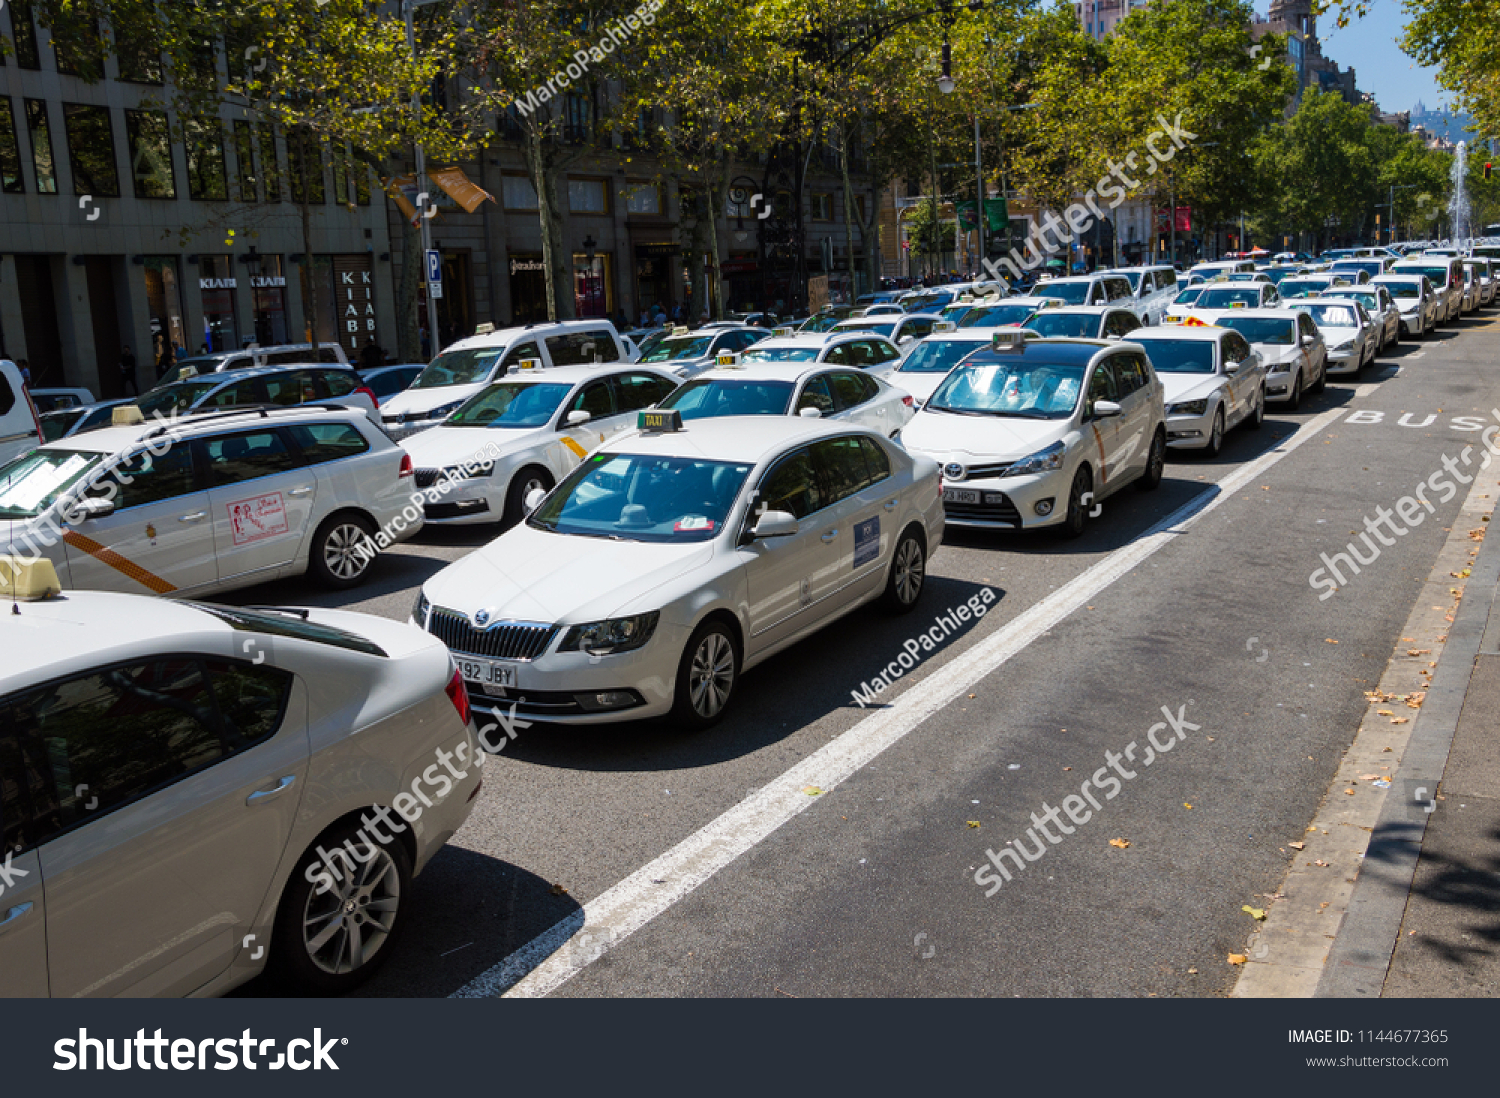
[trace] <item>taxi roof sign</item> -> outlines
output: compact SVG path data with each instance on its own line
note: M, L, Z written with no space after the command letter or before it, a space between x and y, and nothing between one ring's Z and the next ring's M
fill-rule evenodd
M1011 353L1024 351L1026 336L1024 331L1018 328L1010 330L997 329L992 333L991 346L992 351L1000 353Z
M790 326L781 326L773 329L772 334L776 336L790 336L796 333L796 329Z
M52 562L46 558L30 558L11 555L0 555L0 595L22 601L38 601L60 595L62 589Z
M954 321L948 320L941 320L934 323L932 330L934 333L941 332L953 331L957 330L957 325Z
M519 361L516 365L518 369L526 370L541 369L543 364L539 358L527 358Z
M679 432L683 430L683 420L680 410L674 409L667 410L655 409L648 409L638 413L638 429L642 431L659 432Z
M740 354L732 352L719 352L716 357L716 365L720 368L734 369L740 367Z
M111 426L135 426L144 423L144 416L139 406L132 404L115 406L111 411Z

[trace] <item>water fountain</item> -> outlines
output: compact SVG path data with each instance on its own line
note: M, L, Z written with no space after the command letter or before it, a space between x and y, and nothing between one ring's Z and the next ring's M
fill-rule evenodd
M1457 146L1450 171L1450 178L1452 189L1449 205L1450 232L1456 246L1462 246L1468 242L1472 234L1470 225L1471 209L1466 187L1467 149L1466 142L1460 141Z

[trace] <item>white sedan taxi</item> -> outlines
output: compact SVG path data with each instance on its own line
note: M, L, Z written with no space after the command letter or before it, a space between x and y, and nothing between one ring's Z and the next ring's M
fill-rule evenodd
M662 368L637 365L581 365L549 369L521 367L485 387L439 425L406 438L401 444L415 465L415 487L424 493L424 520L436 524L513 523L524 516L523 500L534 489L548 490L574 468L587 453L620 432L635 427L636 412L657 403L676 388L679 380Z
M741 360L746 363L781 362L823 363L872 369L900 358L900 353L894 344L878 333L846 330L811 333L778 327L771 337L757 343L741 353Z
M1202 449L1211 457L1220 453L1226 431L1243 422L1257 430L1265 418L1265 367L1260 356L1241 333L1225 327L1174 325L1140 329L1132 333L1129 340L1142 346L1165 390L1167 445L1175 449Z
M915 412L914 397L892 386L873 373L850 367L810 366L800 363L742 363L727 355L729 361L686 382L657 405L662 410L677 410L685 421L748 415L796 415L848 421L894 437Z
M1289 308L1260 310L1238 310L1212 315L1212 323L1236 330L1247 339L1260 356L1267 370L1265 383L1267 399L1286 402L1291 410L1299 408L1303 392L1322 392L1326 381L1327 363L1326 344L1316 325L1306 313Z
M944 505L948 523L973 527L1023 529L1058 525L1067 536L1081 535L1096 503L1134 481L1147 490L1158 487L1164 469L1166 441L1162 387L1141 345L1129 341L1027 340L1022 332L996 331L991 350L978 352L954 368L903 432L902 441L909 451L938 461L944 476Z
M723 717L744 671L865 603L881 599L892 612L910 611L923 593L928 558L941 544L944 527L938 468L873 431L799 416L755 416L684 422L676 411L642 412L643 430L621 436L590 456L534 508L525 522L432 577L422 588L412 616L452 650L475 708L549 722L596 724L666 716L687 729L707 728Z
M958 320L959 329L993 329L999 327L1018 327L1026 323L1040 310L1061 307L1065 304L1058 298L1030 297L1014 297L977 303Z
M1328 374L1355 374L1375 360L1380 333L1373 319L1359 302L1318 297L1291 302L1291 307L1312 317L1326 345L1326 369Z
M882 377L892 385L910 394L918 408L926 401L955 365L970 355L991 346L992 330L984 328L953 329L950 323L946 329L941 329L910 347L900 362ZM1022 329L1031 337L1041 338L1028 329Z

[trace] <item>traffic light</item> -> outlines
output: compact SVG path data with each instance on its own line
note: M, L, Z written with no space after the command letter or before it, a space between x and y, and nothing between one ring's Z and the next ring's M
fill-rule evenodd
M1491 180L1492 162L1486 162L1483 171L1483 176L1485 180Z

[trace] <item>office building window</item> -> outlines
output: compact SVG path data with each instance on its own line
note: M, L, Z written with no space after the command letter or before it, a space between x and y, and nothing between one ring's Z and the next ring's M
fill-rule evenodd
M125 114L131 169L135 197L142 199L175 199L176 193L167 115L160 111L127 110Z
M258 129L260 177L264 184L266 202L273 203L282 201L282 177L276 145L275 127L268 123L262 123Z
M322 161L322 149L317 139L304 135L291 135L287 144L289 177L291 182L291 200L295 203L303 203L305 194L307 203L314 205L325 204L327 200Z
M661 196L659 187L654 183L629 184L626 189L627 212L632 215L659 215L661 211Z
M189 119L185 123L185 131L190 197L197 200L224 201L228 200L222 126L217 118L206 120Z
M11 0L9 11L14 46L17 62L21 68L35 70L40 68L39 52L32 14L31 0Z
M812 212L811 216L814 221L828 222L833 220L833 196L829 194L814 193L811 197Z
M604 181L568 179L569 208L571 213L608 214L607 190Z
M25 189L11 100L7 97L0 97L0 190L4 193L24 193Z
M538 209L538 197L530 179L524 176L506 174L503 178L503 200L505 209L522 211Z
M128 25L115 24L114 29L116 37L115 52L119 70L119 79L124 81L159 85L162 81L162 59L158 41L150 32L136 33L136 28Z
M50 130L45 101L27 98L24 102L28 130L32 151L37 190L38 194L57 194L57 187L55 165L50 134Z
M254 137L251 122L244 120L234 120L233 125L233 139L236 164L236 174L240 202L253 203L257 201L257 191L254 161Z
M108 107L64 103L63 110L75 194L118 197L120 193L118 172L112 137L112 130Z

